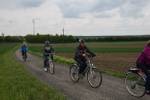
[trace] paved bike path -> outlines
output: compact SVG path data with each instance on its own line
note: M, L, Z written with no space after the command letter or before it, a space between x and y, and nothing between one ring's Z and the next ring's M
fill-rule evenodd
M29 54L28 57L27 62L23 62L22 59L21 55L19 51L18 52L17 50L16 55L17 60L21 62L26 65L27 70L32 73L35 77L48 85L52 86L59 90L70 100L150 100L150 96L145 96L141 98L136 98L129 95L124 86L124 81L125 80L121 79L106 75L103 75L103 82L100 88L94 89L90 87L85 77L84 79L79 81L79 83L74 83L70 80L69 73L69 67L59 64L55 64L56 73L53 75L48 74L50 73L45 73L42 68L43 63L43 59L39 57L34 56Z

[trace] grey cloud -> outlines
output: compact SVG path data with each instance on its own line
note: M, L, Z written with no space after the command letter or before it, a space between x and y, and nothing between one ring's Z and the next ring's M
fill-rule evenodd
M75 18L80 17L78 16L82 13L88 12L91 8L92 5L93 7L93 5L86 2L84 3L79 2L75 1L62 1L62 2L58 0L57 1L59 2L56 2L56 3L62 11L64 15L64 17L70 18L74 17Z
M64 15L64 17L68 18L72 18L72 17L76 18L85 13L89 13L91 14L96 13L100 13L102 14L98 17L106 17L102 15L104 13L105 15L105 12L110 11L117 8L118 10L119 8L118 13L119 13L121 17L134 17L132 18L140 17L144 16L142 12L144 7L148 4L150 0L93 0L93 3L82 0L80 0L85 2L79 2L79 0L68 0L64 1L60 0L55 0L58 2L55 2L58 6ZM112 15L107 14L106 18L107 17ZM94 16L97 17L99 16Z
M37 7L41 5L44 1L45 0L18 0L18 4L22 7L28 8L29 6L29 8L32 7Z
M128 0L124 5L120 7L120 12L119 10L120 16L124 17L128 17L137 18L145 16L144 15L143 10L145 6L148 6L146 5L150 3L150 0Z
M125 2L125 0L97 0L97 2L95 2L95 4L93 8L92 7L92 11L97 12L102 12L114 9L120 7L118 6L122 6Z
M86 13L101 12L103 12L114 9L115 8L116 8L124 3L124 0L114 0L116 1L112 0L93 0L92 4L91 2L83 1L85 2L80 2L75 0L71 0L71 2L59 0L56 1L58 2L56 2L58 6L59 6L62 11L64 15L64 17L78 17L81 15L79 14ZM84 0L80 0L82 1Z
M15 4L16 0L12 1L14 0L0 0L0 9L11 9L15 7Z
M118 14L122 17L131 17L135 18L142 17L144 16L143 11L144 7L148 4L149 4L150 0L49 0L49 2L53 2L55 5L59 7L63 14L65 18L77 18L82 17L80 16L88 13L96 17L108 17L113 16L112 13L107 13L107 15L106 16L106 12L110 11L114 9L119 9L118 12ZM46 0L0 0L0 9L7 9L24 8L29 8L29 9L33 7L38 7L43 4ZM90 1L92 2L89 2ZM95 14L96 13L98 14Z
M109 14L104 12L104 13L97 14L93 15L97 18L109 18L113 16L114 15Z
M41 5L45 0L0 0L0 9L10 9L8 10L12 9L21 8L26 8L37 7Z

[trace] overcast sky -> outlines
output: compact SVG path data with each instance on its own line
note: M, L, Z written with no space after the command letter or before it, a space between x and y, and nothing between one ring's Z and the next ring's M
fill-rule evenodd
M33 33L32 30L33 25L32 23L32 19L36 20L35 21L35 26L36 32L43 34L47 34L48 33L53 34L58 33L62 33L62 29L64 26L65 30L65 34L70 35L100 35L98 36L105 35L135 35L150 34L150 0L0 0L0 33L4 32L7 35L24 35L29 33Z

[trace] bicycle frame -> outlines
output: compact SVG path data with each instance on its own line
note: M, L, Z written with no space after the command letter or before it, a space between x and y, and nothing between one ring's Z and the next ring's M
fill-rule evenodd
M86 58L87 60L87 69L86 67L85 72L86 74L89 70L91 72L94 67L93 68L94 64L92 62L92 58L87 56Z
M92 88L97 88L101 85L102 81L102 77L101 73L97 70L92 61L92 57L86 55L85 58L86 56L86 60L87 66L83 73L85 74L85 75L80 75L79 72L79 67L78 63L76 63L70 66L70 76L73 82L77 82L84 77L85 77L85 76L86 74L87 80L88 82Z
M22 58L26 61L27 57L27 52L23 52Z
M129 71L133 73L135 73L139 75L146 81L146 77L145 79L146 76L140 69L136 68L130 68Z

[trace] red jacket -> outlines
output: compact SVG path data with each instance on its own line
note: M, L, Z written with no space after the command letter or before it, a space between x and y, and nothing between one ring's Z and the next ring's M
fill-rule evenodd
M145 46L143 51L139 56L137 60L137 63L142 63L143 64L150 65L150 47L149 46Z

